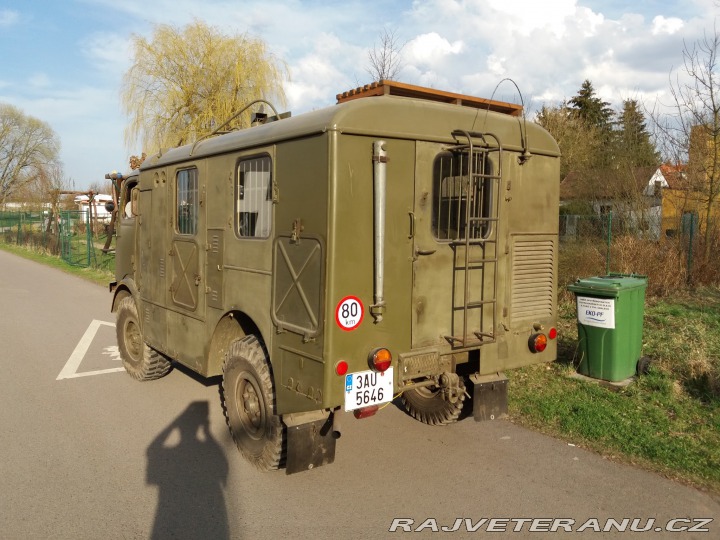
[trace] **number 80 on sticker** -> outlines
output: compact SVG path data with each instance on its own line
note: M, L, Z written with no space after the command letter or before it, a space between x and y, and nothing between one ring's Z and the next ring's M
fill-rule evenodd
M337 306L335 315L336 323L342 330L349 331L353 330L359 326L363 319L364 315L363 303L356 296L347 296L340 301Z

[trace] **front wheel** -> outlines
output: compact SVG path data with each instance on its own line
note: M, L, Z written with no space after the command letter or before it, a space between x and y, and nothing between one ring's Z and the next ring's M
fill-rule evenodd
M167 358L151 348L145 343L138 318L137 308L134 300L130 295L120 301L117 308L116 331L119 352L123 365L130 376L141 381L153 380L165 376L172 368L172 364Z
M459 377L457 390L450 393L436 386L422 387L402 392L402 403L409 414L421 422L430 425L445 425L457 421L462 410L465 398L465 386L463 380Z
M255 336L251 335L235 341L230 345L223 369L222 391L223 407L230 432L241 454L259 470L267 471L277 469L280 465L284 440L283 424L275 411L275 396L267 356L263 347Z

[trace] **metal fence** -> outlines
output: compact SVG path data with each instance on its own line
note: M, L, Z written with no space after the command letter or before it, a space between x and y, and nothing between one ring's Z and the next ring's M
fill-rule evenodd
M650 286L660 287L658 295L683 285L720 285L720 260L716 255L720 247L720 220L707 224L691 215L684 215L674 223L669 223L658 216L624 217L609 213L602 215L561 215L559 219L560 253L560 270L559 283L561 287L577 278L612 272L635 272L651 275ZM85 211L60 211L54 214L48 210L38 211L0 211L0 241L25 246L59 256L70 265L114 271L115 260L113 251L104 252L109 223L96 219L90 220Z
M40 251L59 256L71 266L86 267L114 271L114 253L103 251L108 232L108 223L101 220L91 220L87 212L79 211L62 210L54 214L48 210L41 211L8 211L0 212L0 241L28 247Z
M642 273L672 273L687 285L716 285L720 276L720 264L714 254L720 246L720 221L705 223L695 214L684 215L674 220L662 219L661 215L635 216L622 216L609 213L601 215L561 215L559 223L561 265L566 254L566 266L582 263L582 259L595 261L582 267L585 272L604 273L623 271L638 271ZM586 255L593 252L594 258ZM667 275L662 278L668 281Z

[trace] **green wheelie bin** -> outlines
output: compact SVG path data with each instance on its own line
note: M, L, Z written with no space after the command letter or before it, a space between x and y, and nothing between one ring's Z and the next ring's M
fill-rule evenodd
M625 380L638 372L638 363L641 359L645 292L647 285L647 277L633 274L609 274L609 275L581 279L567 287L576 297L580 362L577 370L579 374L594 378L612 382L617 382Z

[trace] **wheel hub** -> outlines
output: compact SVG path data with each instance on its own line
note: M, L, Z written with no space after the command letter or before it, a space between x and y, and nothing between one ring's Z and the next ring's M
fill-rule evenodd
M265 426L265 415L264 406L258 389L254 380L251 375L246 372L239 376L236 388L236 399L238 416L245 432L253 439L257 439L261 436Z
M128 351L133 358L137 358L141 355L142 341L141 335L137 326L133 321L128 321L125 334L126 336L126 344Z
M261 413L259 399L253 386L249 384L246 384L243 394L243 404L246 415L254 427L259 428L261 421Z

